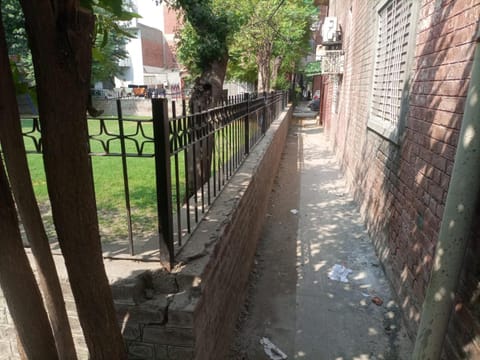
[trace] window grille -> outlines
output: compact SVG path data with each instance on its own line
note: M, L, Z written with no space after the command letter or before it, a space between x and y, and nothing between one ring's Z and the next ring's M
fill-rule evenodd
M327 50L321 59L322 63L321 65L322 73L326 75L329 74L342 74L344 70L344 50Z
M371 114L368 126L382 135L394 141L398 139L399 119L403 88L407 75L408 52L412 15L412 0L388 0L378 12L378 28L375 59L371 109Z
M343 78L339 75L330 75L331 81L333 81L333 85L332 106L332 113L334 113L338 114L339 106L339 102L342 83Z

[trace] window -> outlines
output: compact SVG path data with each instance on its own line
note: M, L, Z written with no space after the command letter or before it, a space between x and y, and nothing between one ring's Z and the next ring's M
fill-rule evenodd
M395 142L398 140L402 97L408 73L409 53L411 35L414 31L412 22L414 21L412 14L413 0L388 0L381 3L378 12L378 24L374 70L371 110L368 127L385 137Z

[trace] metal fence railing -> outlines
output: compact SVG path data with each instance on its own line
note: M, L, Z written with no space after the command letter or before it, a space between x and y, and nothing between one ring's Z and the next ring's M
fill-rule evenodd
M89 143L91 159L98 156L121 158L121 170L127 225L129 254L135 255L135 236L132 224L131 195L130 172L128 159L133 158L154 158L152 188L148 190L151 195L155 194L158 246L161 262L168 266L174 263L175 255L185 243L209 207L252 149L261 139L270 125L279 115L287 105L288 99L286 91L260 94L245 94L231 97L220 106L193 114L188 114L183 101L181 114L176 114L177 105L173 100L170 104L167 99L152 99L152 119L127 118L122 115L121 100L117 100L118 117L114 118L89 118ZM23 134L28 153L41 153L42 149L40 124L38 118L22 119Z

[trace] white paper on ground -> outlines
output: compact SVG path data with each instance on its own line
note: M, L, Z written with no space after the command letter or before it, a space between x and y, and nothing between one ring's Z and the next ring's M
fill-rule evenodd
M284 360L288 358L286 354L285 354L275 345L267 338L263 337L260 341L260 344L262 344L264 348L264 350L267 355L272 360Z
M342 265L336 264L330 269L330 270L328 274L329 279L346 283L348 283L348 275L354 271L350 269L349 269Z

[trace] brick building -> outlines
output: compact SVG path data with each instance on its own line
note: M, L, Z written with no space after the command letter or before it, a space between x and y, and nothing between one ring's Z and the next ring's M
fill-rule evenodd
M323 88L321 118L348 179L350 187L361 207L362 215L372 236L379 256L402 306L411 335L415 336L430 275L451 176L472 67L480 14L480 0L330 0L327 16L335 18L341 41L342 61L337 70L322 76ZM465 260L462 278L444 347L444 359L469 358L480 358L480 307L478 286L480 275L479 249L480 241L478 230L473 229ZM327 61L332 48L325 46Z
M126 47L128 54L128 58L120 62L123 69L123 74L118 76L115 82L116 87L125 87L129 85L147 85L151 86L164 84L180 86L180 67L176 60L176 44L174 39L178 24L177 13L169 8L163 3L158 5L153 1L133 1L134 11L141 15L141 18L133 19L129 25L129 27L136 37L130 40Z

